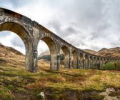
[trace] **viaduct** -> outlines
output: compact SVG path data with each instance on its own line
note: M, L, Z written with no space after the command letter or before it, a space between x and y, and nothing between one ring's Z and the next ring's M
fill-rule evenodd
M38 68L37 65L37 57L38 53L37 49L39 41L41 40L45 42L48 46L50 51L51 59L50 66L50 70L59 70L60 66L60 51L62 48L62 50L64 54L64 64L66 69L75 68L87 68L85 69L93 68L93 67L98 69L104 64L107 62L120 60L120 58L109 58L101 56L94 55L86 52L80 49L75 47L59 37L52 32L36 22L22 15L7 9L1 8L0 9L0 31L5 31L5 30L14 32L15 33L21 38L25 45L26 53L26 70L30 71L31 72L36 72Z

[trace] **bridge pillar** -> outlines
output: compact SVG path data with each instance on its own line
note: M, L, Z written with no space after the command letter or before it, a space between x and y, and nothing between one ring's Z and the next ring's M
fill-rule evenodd
M84 67L85 69L89 68L89 57L86 53L84 63Z
M79 68L83 68L83 53L80 53L79 56Z
M59 70L60 66L60 57L59 53L51 53L51 57L50 66L50 70Z
M64 63L66 64L64 64L66 69L69 69L70 67L70 58L68 54L65 58Z
M103 58L101 58L101 68L103 65Z
M93 66L93 56L90 56L90 68L89 66L90 70Z
M103 58L103 66L105 63L105 58Z
M85 53L83 53L83 68L84 70L86 66L85 61L86 57L85 59Z
M92 56L91 59L92 59L91 64L91 69L94 68L94 64L95 60L94 58L96 57Z
M97 69L100 69L100 59L101 58L97 57Z
M70 69L70 52L65 56L64 57L64 65L66 69Z
M89 54L88 57L88 68L90 69L91 68L92 60L91 56Z
M92 60L91 69L93 69L95 65L95 57L93 55L91 58Z
M36 72L38 70L37 61L38 60L37 57L37 51L36 47L32 46L34 47L31 47L25 44L26 48L26 59L25 57L26 61L26 70L30 71L31 72ZM27 40L27 42L28 42L28 41Z
M81 60L80 62L80 56L78 56L78 68L80 68L80 64Z
M95 55L94 60L94 69L97 69L97 57Z
M84 59L82 57L80 60L80 68L82 68L83 70L84 66Z
M103 64L101 56L99 59L100 65L100 70Z
M105 58L103 58L103 65L105 65Z
M79 56L79 68L83 68L83 53L80 53Z
M70 57L69 60L69 67L71 70L72 66L72 57L70 52L69 57Z

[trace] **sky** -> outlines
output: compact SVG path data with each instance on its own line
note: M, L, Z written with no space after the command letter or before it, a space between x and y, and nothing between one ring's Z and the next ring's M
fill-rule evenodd
M120 0L0 0L0 7L2 7L15 11L24 15L36 21L40 24L44 26L68 42L77 47L83 49L90 49L98 51L102 48L107 48L120 47ZM13 33L4 31L6 32L0 32L0 43L4 44L5 45L13 47L25 54L25 50L24 45L22 41L18 36ZM47 45L44 42L40 41L38 49L39 53L39 54L44 51L48 49Z

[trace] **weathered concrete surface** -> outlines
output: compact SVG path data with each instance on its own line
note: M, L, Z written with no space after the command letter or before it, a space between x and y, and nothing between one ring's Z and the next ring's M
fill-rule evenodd
M26 70L30 71L31 72L36 72L38 67L37 66L37 55L38 51L37 50L38 44L40 40L44 41L48 46L50 51L51 57L50 69L53 70L59 70L60 62L60 50L62 49L65 58L64 61L65 68L69 69L70 68L86 68L86 69L94 67L99 69L101 66L107 62L111 61L115 61L120 60L120 58L110 58L102 57L90 54L79 49L68 43L64 40L59 37L44 27L36 22L22 15L12 11L6 9L0 8L0 31L4 31L6 30L11 31L17 34L23 41L25 45L26 51Z

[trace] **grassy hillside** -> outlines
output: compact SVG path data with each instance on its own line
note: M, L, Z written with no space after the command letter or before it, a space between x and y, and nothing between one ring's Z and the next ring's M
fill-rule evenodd
M105 100L109 100L112 98L116 98L113 100L120 100L120 72L111 70L112 71L92 70L74 69L66 70L62 67L60 71L50 71L49 68L49 61L41 60L38 63L38 67L39 69L37 73L32 73L25 71L25 60L23 55L21 54L16 54L13 50L8 52L6 51L5 53L6 48L2 48L0 54L0 100L42 100L42 98L41 94L43 93L45 96L45 100L103 100L103 98L108 98Z
M10 66L4 65L0 66L0 96L2 99L3 100L40 100L40 95L38 95L42 92L44 92L46 100L102 100L104 96L100 95L101 92L106 91L106 89L110 88L114 88L116 90L114 91L113 91L115 95L120 96L120 73L117 71L109 71L89 70L84 70L80 69L76 70L75 69L69 70L53 71L49 71L48 69L49 69L47 62L45 65L43 61L38 63L42 66L41 67L39 66L39 71L36 73L32 73L25 71L24 67L22 66Z

